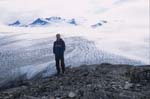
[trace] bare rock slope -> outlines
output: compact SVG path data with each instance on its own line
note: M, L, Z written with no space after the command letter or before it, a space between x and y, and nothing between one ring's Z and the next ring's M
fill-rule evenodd
M0 91L0 99L150 99L150 66L141 66L135 67L137 66L121 65L115 65L103 63L104 64L96 65L82 66L74 68L67 68L66 73L67 74L62 74L58 76L52 76L48 78L40 78L28 81L24 81L21 86L3 90Z

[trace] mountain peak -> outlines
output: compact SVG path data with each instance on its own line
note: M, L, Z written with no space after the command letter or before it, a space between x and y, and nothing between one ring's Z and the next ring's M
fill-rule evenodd
M61 17L53 16L52 17L46 18L45 19L49 21L56 20L61 20Z
M21 24L19 20L18 20L13 23L9 24L9 26L17 26Z
M68 21L70 22L67 22L73 25L77 25L77 23L75 19L74 18Z
M40 18L38 18L29 25L45 25L50 24L48 22Z

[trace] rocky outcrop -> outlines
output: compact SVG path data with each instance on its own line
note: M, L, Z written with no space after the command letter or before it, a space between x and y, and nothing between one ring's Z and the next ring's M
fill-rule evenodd
M3 90L0 91L0 99L150 99L150 85L149 81L150 75L149 76L150 66L139 66L139 67L124 65L99 64L101 65L79 66L81 67L71 68L67 68L66 73L61 75L57 76L54 75L48 78L42 78L30 81L26 81L26 85L21 85L21 86Z
M145 66L141 67L136 67L132 69L128 72L128 75L130 75L130 78L131 82L136 83L141 83L142 84L146 83L150 83L150 67L149 69Z

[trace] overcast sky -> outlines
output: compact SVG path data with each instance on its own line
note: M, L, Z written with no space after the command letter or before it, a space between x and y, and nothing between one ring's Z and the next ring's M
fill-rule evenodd
M129 2L135 2L140 0L0 0L0 21L3 22L7 22L11 21L15 19L27 20L31 20L37 17L46 17L53 16L70 17L78 17L93 18L98 15L109 10L110 9L117 7L124 3ZM149 0L142 0L147 2Z

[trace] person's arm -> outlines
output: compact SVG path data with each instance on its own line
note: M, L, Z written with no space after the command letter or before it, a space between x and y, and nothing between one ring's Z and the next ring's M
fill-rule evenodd
M55 43L54 41L53 48L53 52L55 55Z
M64 40L63 43L63 51L65 51L66 47Z

